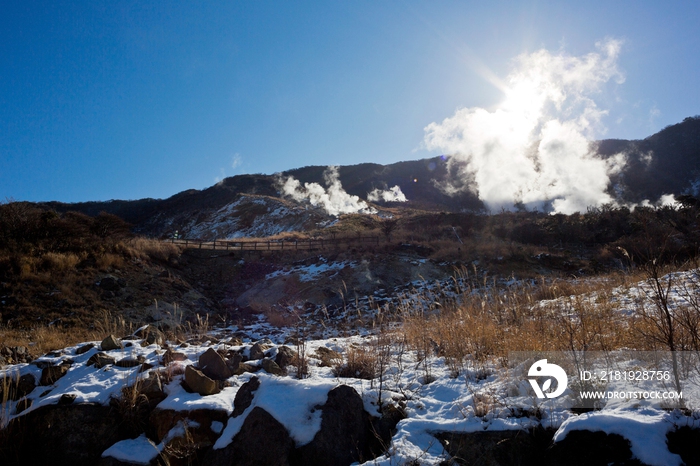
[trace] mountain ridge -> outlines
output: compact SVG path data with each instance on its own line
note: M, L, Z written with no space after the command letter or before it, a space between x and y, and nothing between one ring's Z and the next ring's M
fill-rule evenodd
M700 116L689 117L642 140L608 139L592 142L594 150L600 157L609 158L621 153L625 155L626 163L623 169L611 175L608 191L614 200L621 204L638 204L646 200L654 202L666 194L697 194L700 187ZM93 216L105 212L116 215L134 225L135 231L152 236L166 236L184 228L194 220L211 216L228 205L238 201L241 195L258 195L272 197L283 197L280 181L290 176L302 183L316 183L324 187L324 175L329 166L305 166L272 175L244 174L226 178L218 183L202 190L190 189L164 199L115 200L74 203L46 202L39 205L61 212L77 211ZM433 211L468 212L484 212L484 205L478 196L476 187L467 180L456 180L445 155L429 158L388 164L366 163L338 167L338 179L347 193L365 200L372 190L399 186L408 201L404 203L374 203L380 205L401 206L412 209ZM441 187L447 182L456 182L465 187L461 192L451 195Z

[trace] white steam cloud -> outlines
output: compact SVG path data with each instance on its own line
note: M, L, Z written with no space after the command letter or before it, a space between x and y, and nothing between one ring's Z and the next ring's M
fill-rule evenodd
M400 186L396 185L388 190L380 190L377 188L372 191L368 193L367 197L368 201L375 202L381 201L388 202L407 202L407 199L404 194L401 190Z
M328 214L336 216L343 214L354 213L359 213L372 214L377 212L357 196L348 194L342 187L339 177L337 167L331 165L324 173L324 178L327 188L324 188L317 183L305 183L302 188L300 181L290 176L281 183L281 192L299 202L306 200L313 206L320 206L325 209Z
M622 84L624 78L617 66L621 43L615 39L596 44L597 51L580 57L543 50L519 56L504 85L505 100L493 111L477 108L463 108L441 122L427 125L424 141L426 148L452 154L448 162L450 170L454 170L462 180L472 180L471 185L488 208L494 211L513 208L515 204L567 214L614 201L606 192L610 175L623 168L627 160L622 153L605 161L596 156L589 142L594 139L594 133L604 131L601 121L606 112L600 109L592 98L610 79ZM448 193L460 190L457 184L441 186Z

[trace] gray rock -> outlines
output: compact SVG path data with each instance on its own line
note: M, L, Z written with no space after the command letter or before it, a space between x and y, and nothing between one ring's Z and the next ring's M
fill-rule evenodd
M90 357L87 362L88 366L94 365L97 369L104 367L108 365L112 365L116 363L116 359L108 354L101 352L99 352Z
M261 465L274 466L288 466L290 455L294 448L294 443L286 428L271 415L260 407L255 407L246 418L239 432L228 446L222 449L210 450L202 463L211 466L227 466L231 465L244 466L257 466Z
M223 357L216 351L213 348L209 348L206 352L201 355L199 359L198 368L208 377L214 380L218 380L222 381L230 378L233 374Z
M258 360L263 358L264 356L264 351L268 348L266 348L259 342L257 342L251 347L249 355L251 360Z
M69 365L61 365L57 366L53 366L47 367L42 370L41 379L40 377L39 385L44 386L51 385L66 374L69 369Z
M127 357L120 360L115 363L116 367L128 368L140 366L145 360L142 355L137 358L131 358Z
M103 351L108 351L116 349L121 349L121 345L118 339L113 335L110 335L104 339L101 343L100 346Z
M261 369L260 366L257 366L252 364L244 363L240 363L237 369L234 373L234 375L240 375L247 372L251 373L255 373Z
M254 396L253 393L259 388L260 384L258 377L254 376L241 386L236 394L234 401L234 410L231 417L236 417L240 415L251 405Z
M297 356L297 352L288 346L279 346L278 351L275 361L280 368L284 368L292 363Z
M359 394L351 387L344 385L340 385L329 392L327 400L322 408L322 417L321 428L312 441L297 450L298 464L313 466L330 465L347 465L358 461L362 462L375 457L382 452L382 447L375 435L369 414L364 409L364 404Z
M193 392L199 393L200 395L205 396L219 393L221 390L217 382L208 377L203 373L195 368L191 365L187 365L185 372L185 381L189 389Z
M228 351L226 358L226 362L228 366L232 373L232 374L236 374L241 363L243 358L240 353L233 351Z
M54 404L40 407L12 420L4 432L8 439L16 439L11 442L4 442L2 454L3 464L42 465L69 465L80 466L95 465L99 463L102 452L110 446L122 439L119 435L120 424L118 414L109 407L92 404L73 403L66 405Z
M95 344L93 343L88 343L76 349L76 355L80 355L85 353L94 347L95 347Z
M188 359L185 353L172 351L173 350L169 349L163 354L163 365L167 365L174 361L184 361Z
M262 361L262 368L267 372L273 375L281 376L285 375L285 371L273 360L265 357Z
M155 344L162 345L165 341L165 335L156 327L152 325L147 325L137 330L134 335L144 340L147 345Z
M161 380L158 374L152 371L148 376L140 380L138 386L139 392L147 396L149 400L159 398L164 398L165 396Z

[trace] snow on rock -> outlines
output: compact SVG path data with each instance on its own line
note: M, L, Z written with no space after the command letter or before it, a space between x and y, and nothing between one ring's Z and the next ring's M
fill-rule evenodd
M573 430L601 431L610 434L617 434L630 441L632 454L642 462L649 465L670 466L683 464L681 457L668 451L666 434L675 427L670 414L650 409L637 411L623 410L593 412L570 418L564 421L554 437L555 442L561 441Z
M103 458L111 457L118 460L132 464L137 464L146 465L151 464L151 461L156 458L162 449L147 438L144 433L135 439L127 439L116 443L102 453Z

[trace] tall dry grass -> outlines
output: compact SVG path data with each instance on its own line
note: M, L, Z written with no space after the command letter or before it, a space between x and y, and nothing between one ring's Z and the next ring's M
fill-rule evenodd
M634 330L639 323L635 318L618 312L613 293L614 288L630 281L631 277L610 276L588 281L553 281L541 280L537 283L525 283L508 287L488 286L476 288L466 285L456 299L440 299L433 307L404 305L400 312L403 323L402 332L410 347L417 351L420 360L424 361L426 375L429 376L428 358L436 356L444 357L453 375L457 375L469 366L478 366L500 358L507 358L509 352L524 351L610 351L623 348L646 349L646 343L640 342Z

